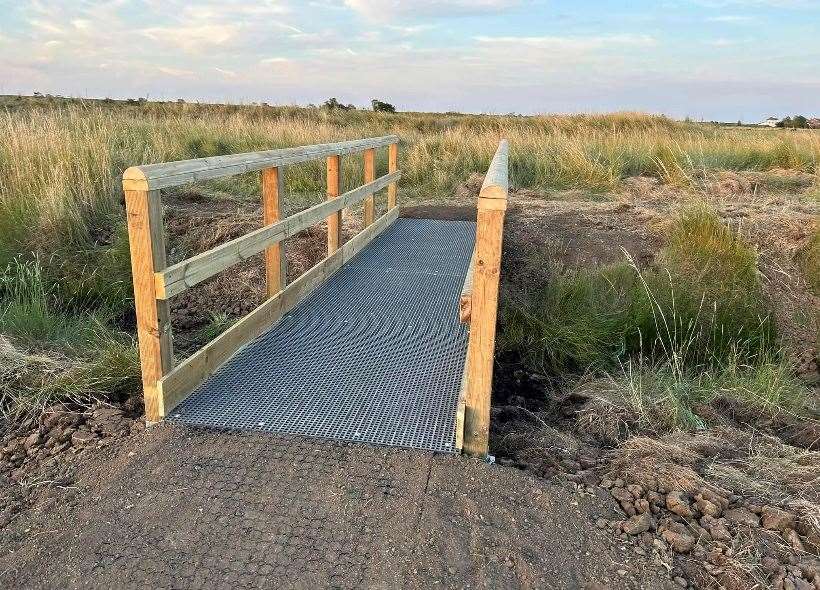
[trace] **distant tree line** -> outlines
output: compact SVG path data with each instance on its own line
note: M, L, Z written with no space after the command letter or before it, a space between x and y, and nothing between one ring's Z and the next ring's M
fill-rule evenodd
M356 106L352 104L348 104L346 105L340 102L335 96L322 103L321 108L333 111L338 110L345 111L356 110ZM371 107L374 112L396 113L395 107L391 104L375 98L371 100Z
M777 127L784 128L809 128L809 120L805 116L801 115L796 115L792 117L787 116L776 124Z

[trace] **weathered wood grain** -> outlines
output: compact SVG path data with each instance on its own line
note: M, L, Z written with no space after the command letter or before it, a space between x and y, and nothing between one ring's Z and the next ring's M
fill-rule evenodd
M398 143L392 143L388 149L388 174L398 170ZM397 206L398 185L395 181L388 186L387 204L388 210Z
M503 228L508 190L508 145L506 141L501 141L487 173L479 196L472 280L470 292L470 330L466 366L464 433L463 452L475 456L486 456L488 451L493 367L503 233Z
M280 196L283 183L283 178L278 167L274 167L261 170L261 188L264 226L268 226L280 221ZM284 246L280 241L269 245L265 250L266 284L267 297L270 297L282 290L285 286L287 271L287 263L284 250Z
M158 190L148 191L125 190L125 196L138 337L146 418L146 422L154 422L160 419L160 397L158 387L159 380L173 368L173 351L169 308L167 301L157 301L154 278L156 271L162 271L166 264L166 256L160 195Z
M398 142L399 138L394 135L382 137L263 151L203 158L165 163L150 164L128 168L123 174L123 190L148 190L178 186L184 184L261 170L267 168L284 166L328 157L356 153L369 149L383 147Z

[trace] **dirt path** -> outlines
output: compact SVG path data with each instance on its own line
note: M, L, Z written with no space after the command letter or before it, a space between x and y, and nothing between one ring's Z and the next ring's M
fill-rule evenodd
M570 484L553 484L512 469L451 456L248 433L221 433L160 424L85 462L75 484L16 520L0 536L0 588L418 588L665 588L672 584L661 569L595 526L596 519L615 516L613 500L578 491Z

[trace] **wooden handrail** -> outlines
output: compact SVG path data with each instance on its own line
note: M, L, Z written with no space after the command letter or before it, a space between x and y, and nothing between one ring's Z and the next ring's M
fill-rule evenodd
M401 173L398 169L398 136L392 136L132 167L123 173L123 187L125 194L146 417L146 421L155 422L166 415L241 347L260 334L394 221L398 216L396 189ZM160 189L198 181L245 173L260 170L264 227L174 265L167 267ZM263 250L266 254L267 301L175 368L174 363L168 298ZM281 166L327 158L328 200L282 220L279 203L283 177ZM328 223L328 256L290 285L286 285L286 260L280 241L326 218L336 223ZM339 196L340 155L365 152L365 184ZM345 244L341 244L341 210L366 199L365 228ZM388 188L388 212L374 221L373 194ZM375 148L388 147L388 174L376 179Z
M329 200L318 204L284 219L244 235L168 267L164 271L155 273L157 299L167 299L264 250L268 247L290 237L322 220L331 214L362 201L400 178L401 173L397 171Z
M464 453L476 456L487 456L489 445L490 411L495 338L499 287L503 227L509 190L509 149L507 140L501 140L486 174L478 200L475 247L467 277L464 284L460 306L462 321L469 321L469 340L459 409L463 408L463 417L459 416L457 422L463 422L462 440Z
M333 143L211 157L164 163L149 164L128 168L123 174L123 190L149 190L172 187L194 182L229 176L276 167L306 162L332 156L338 156L361 152L370 149L389 146L398 143L400 137L393 135L381 137Z

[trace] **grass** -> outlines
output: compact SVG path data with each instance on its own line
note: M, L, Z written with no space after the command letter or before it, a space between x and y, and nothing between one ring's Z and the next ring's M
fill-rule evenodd
M679 371L668 359L652 362L643 358L627 359L619 370L603 377L581 382L577 389L594 400L582 413L581 421L585 430L610 443L621 441L634 432L658 434L676 431L692 431L720 425L735 417L741 419L751 417L753 422L763 417L776 418L785 415L793 417L809 417L806 411L807 389L795 377L787 362L774 356L749 364L738 361L736 357L730 356L720 364L698 370Z
M471 173L486 168L500 136L510 139L512 150L512 178L517 185L538 188L574 188L602 192L617 188L624 177L645 174L681 185L704 170L765 170L783 168L814 172L820 159L820 134L741 130L675 122L662 117L630 113L607 115L517 117L419 114L409 113L390 115L360 111L340 113L292 107L227 106L156 103L125 105L112 102L20 101L6 98L6 113L0 117L0 219L4 220L0 251L7 261L16 253L52 249L54 245L80 246L101 245L100 236L122 222L118 176L128 165L183 159L395 133L402 137L401 165L405 194L444 195ZM286 184L290 192L319 194L323 189L323 162L287 168ZM257 174L211 183L213 189L246 196L258 193ZM362 181L362 166L358 158L344 158L343 178L350 187ZM386 169L386 154L380 154L379 168Z
M0 416L13 419L40 412L43 408L56 403L69 403L73 405L87 406L97 399L115 400L124 398L140 388L140 371L138 354L133 342L118 335L105 340L99 339L93 351L88 351L85 358L70 357L54 351L32 353L18 347L0 335Z
M115 398L125 392L134 391L138 386L140 372L138 355L132 338L111 328L105 308L83 311L60 309L61 299L53 285L49 285L39 258L27 261L14 260L0 277L0 350L0 415L15 417L35 412L52 403L68 401L77 404L86 404L97 397Z
M585 374L579 386L583 393L596 400L582 418L583 427L610 442L618 442L634 430L658 433L674 430L699 430L722 420L713 408L721 402L751 412L756 417L786 414L806 418L807 389L796 377L787 357L778 348L773 321L768 312L756 266L758 254L734 231L701 205L682 211L669 227L666 246L658 253L654 266L641 270L631 261L596 268L558 269L538 290L516 296L510 292L503 307L499 348L519 358L529 370L550 375Z
M820 296L820 227L816 227L805 246L797 253L797 259L801 266L807 282L812 291L815 295Z
M641 271L631 261L594 268L558 269L536 290L505 294L499 348L520 355L531 370L548 374L613 369L625 358L639 354L652 358L664 358L680 366L714 365L732 354L744 361L749 361L771 349L775 341L775 331L763 297L756 269L756 252L713 214L700 206L680 213L668 232L668 243L657 256L657 266Z

